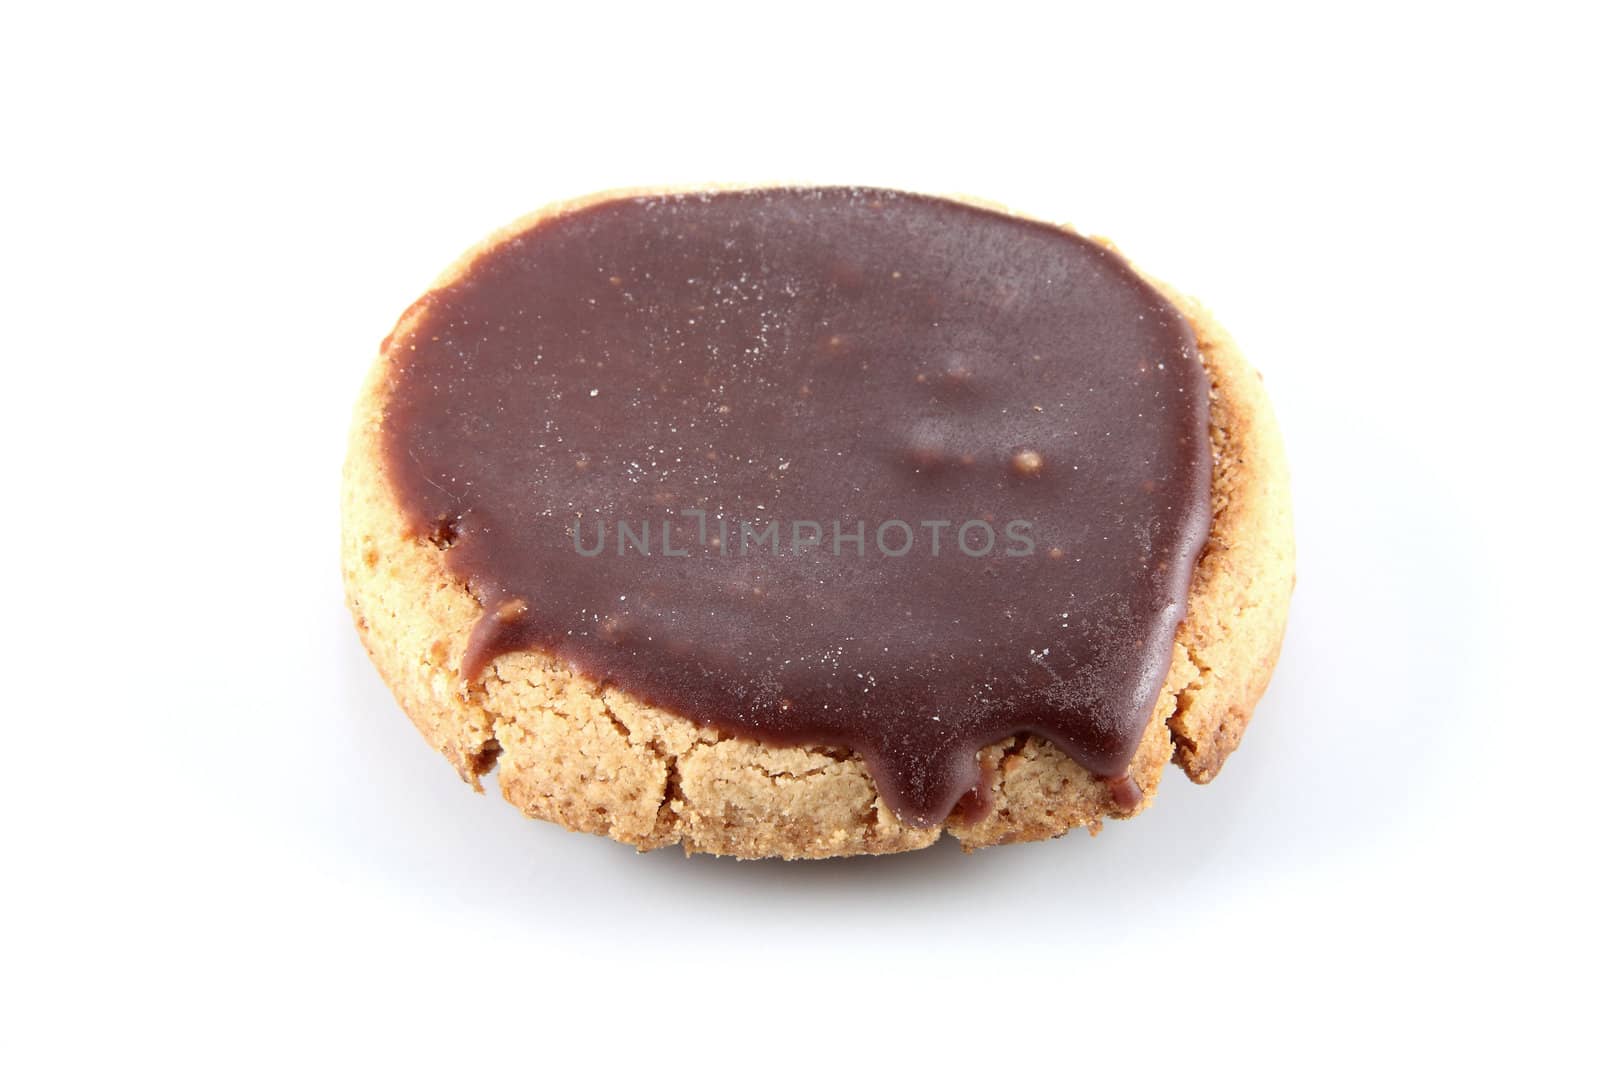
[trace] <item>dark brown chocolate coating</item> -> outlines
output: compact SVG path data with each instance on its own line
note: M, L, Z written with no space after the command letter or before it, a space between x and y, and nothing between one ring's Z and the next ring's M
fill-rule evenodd
M1208 380L1186 319L1112 252L1070 232L958 203L879 190L816 188L615 199L550 218L482 253L456 281L429 295L397 345L384 427L389 474L413 528L446 547L445 564L485 606L463 669L475 676L499 653L537 647L654 705L761 741L845 746L861 754L896 814L915 825L938 823L979 780L978 748L1024 732L1046 737L1091 771L1114 780L1126 772L1165 679L1196 556L1209 528ZM779 543L754 540L777 521Z

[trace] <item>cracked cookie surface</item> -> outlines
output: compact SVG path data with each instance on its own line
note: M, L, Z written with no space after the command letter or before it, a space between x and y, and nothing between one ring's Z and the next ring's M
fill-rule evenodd
M919 830L895 819L858 755L838 748L765 744L700 725L641 702L536 651L502 654L482 677L468 684L459 671L469 634L483 610L476 598L445 570L441 545L411 535L384 467L381 430L394 344L404 338L412 317L407 314L386 343L359 401L344 475L343 560L347 597L363 642L398 701L425 737L472 784L494 769L505 798L529 815L648 849L668 845L744 857L812 858L924 848L947 830L968 847L1045 838L1126 814L1103 783L1040 738L1015 738L983 749L985 803L964 807L941 826ZM1166 764L1176 762L1196 781L1209 781L1236 746L1274 666L1294 575L1285 462L1260 379L1200 306L1158 285L1190 321L1211 383L1212 525L1195 574L1167 679L1128 774L1151 802ZM483 246L594 199L556 207L518 223ZM472 261L473 252L438 283L446 284Z

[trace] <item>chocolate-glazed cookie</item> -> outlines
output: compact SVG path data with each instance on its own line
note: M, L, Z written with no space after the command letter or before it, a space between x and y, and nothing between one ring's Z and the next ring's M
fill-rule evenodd
M1153 288L1111 250L1060 229L962 203L872 189L766 189L706 194L604 197L544 213L483 246L412 308L388 342L358 420L346 482L346 582L375 659L422 730L472 779L499 759L503 787L526 811L649 846L669 841L742 855L821 855L915 847L946 825L972 843L1053 833L1138 807L1178 731L1178 758L1204 777L1271 672L1292 570L1281 459L1259 389L1229 361L1231 351L1209 323ZM1183 643L1180 628L1219 630L1203 594L1219 556L1218 520L1257 525L1262 547L1251 603L1215 640L1256 657L1218 706L1216 666ZM418 579L431 587L410 616L395 596ZM399 645L420 650L420 666L394 667ZM368 607L394 606L381 638ZM1036 778L1041 797L1012 796L1023 778Z

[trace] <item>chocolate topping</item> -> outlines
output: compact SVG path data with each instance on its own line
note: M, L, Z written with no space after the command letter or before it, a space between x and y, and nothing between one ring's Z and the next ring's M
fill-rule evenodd
M481 253L456 280L427 296L396 341L384 430L388 471L414 531L444 548L446 566L485 605L462 670L474 678L501 652L540 648L647 702L735 734L777 743L845 746L860 753L897 815L918 826L940 822L979 782L978 749L1016 734L1039 734L1109 781L1118 804L1138 802L1126 771L1159 695L1209 519L1208 381L1186 319L1110 250L1063 230L954 202L877 190L821 188L615 199L549 218Z

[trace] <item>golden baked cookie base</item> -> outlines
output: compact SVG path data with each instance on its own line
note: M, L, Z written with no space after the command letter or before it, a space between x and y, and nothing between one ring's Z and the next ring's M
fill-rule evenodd
M444 550L411 536L384 468L381 422L389 384L390 352L402 347L414 314L408 311L384 345L358 404L344 475L342 559L347 600L365 647L400 704L424 736L474 788L493 769L506 799L530 816L613 838L644 850L667 846L741 857L817 858L922 849L948 830L968 849L1049 837L1137 813L1154 798L1165 765L1175 761L1197 782L1209 781L1236 747L1275 666L1286 619L1294 568L1286 466L1276 425L1258 376L1200 305L1154 282L1190 320L1211 379L1212 527L1199 561L1167 681L1129 771L1145 798L1133 813L1117 807L1108 787L1047 742L1028 736L989 746L980 753L993 803L983 819L921 830L901 824L878 794L860 756L837 748L767 745L696 724L585 677L543 653L502 655L472 686L456 670L482 606L444 567ZM620 194L602 194L527 217L468 254L437 283L447 285L484 247L545 217Z

